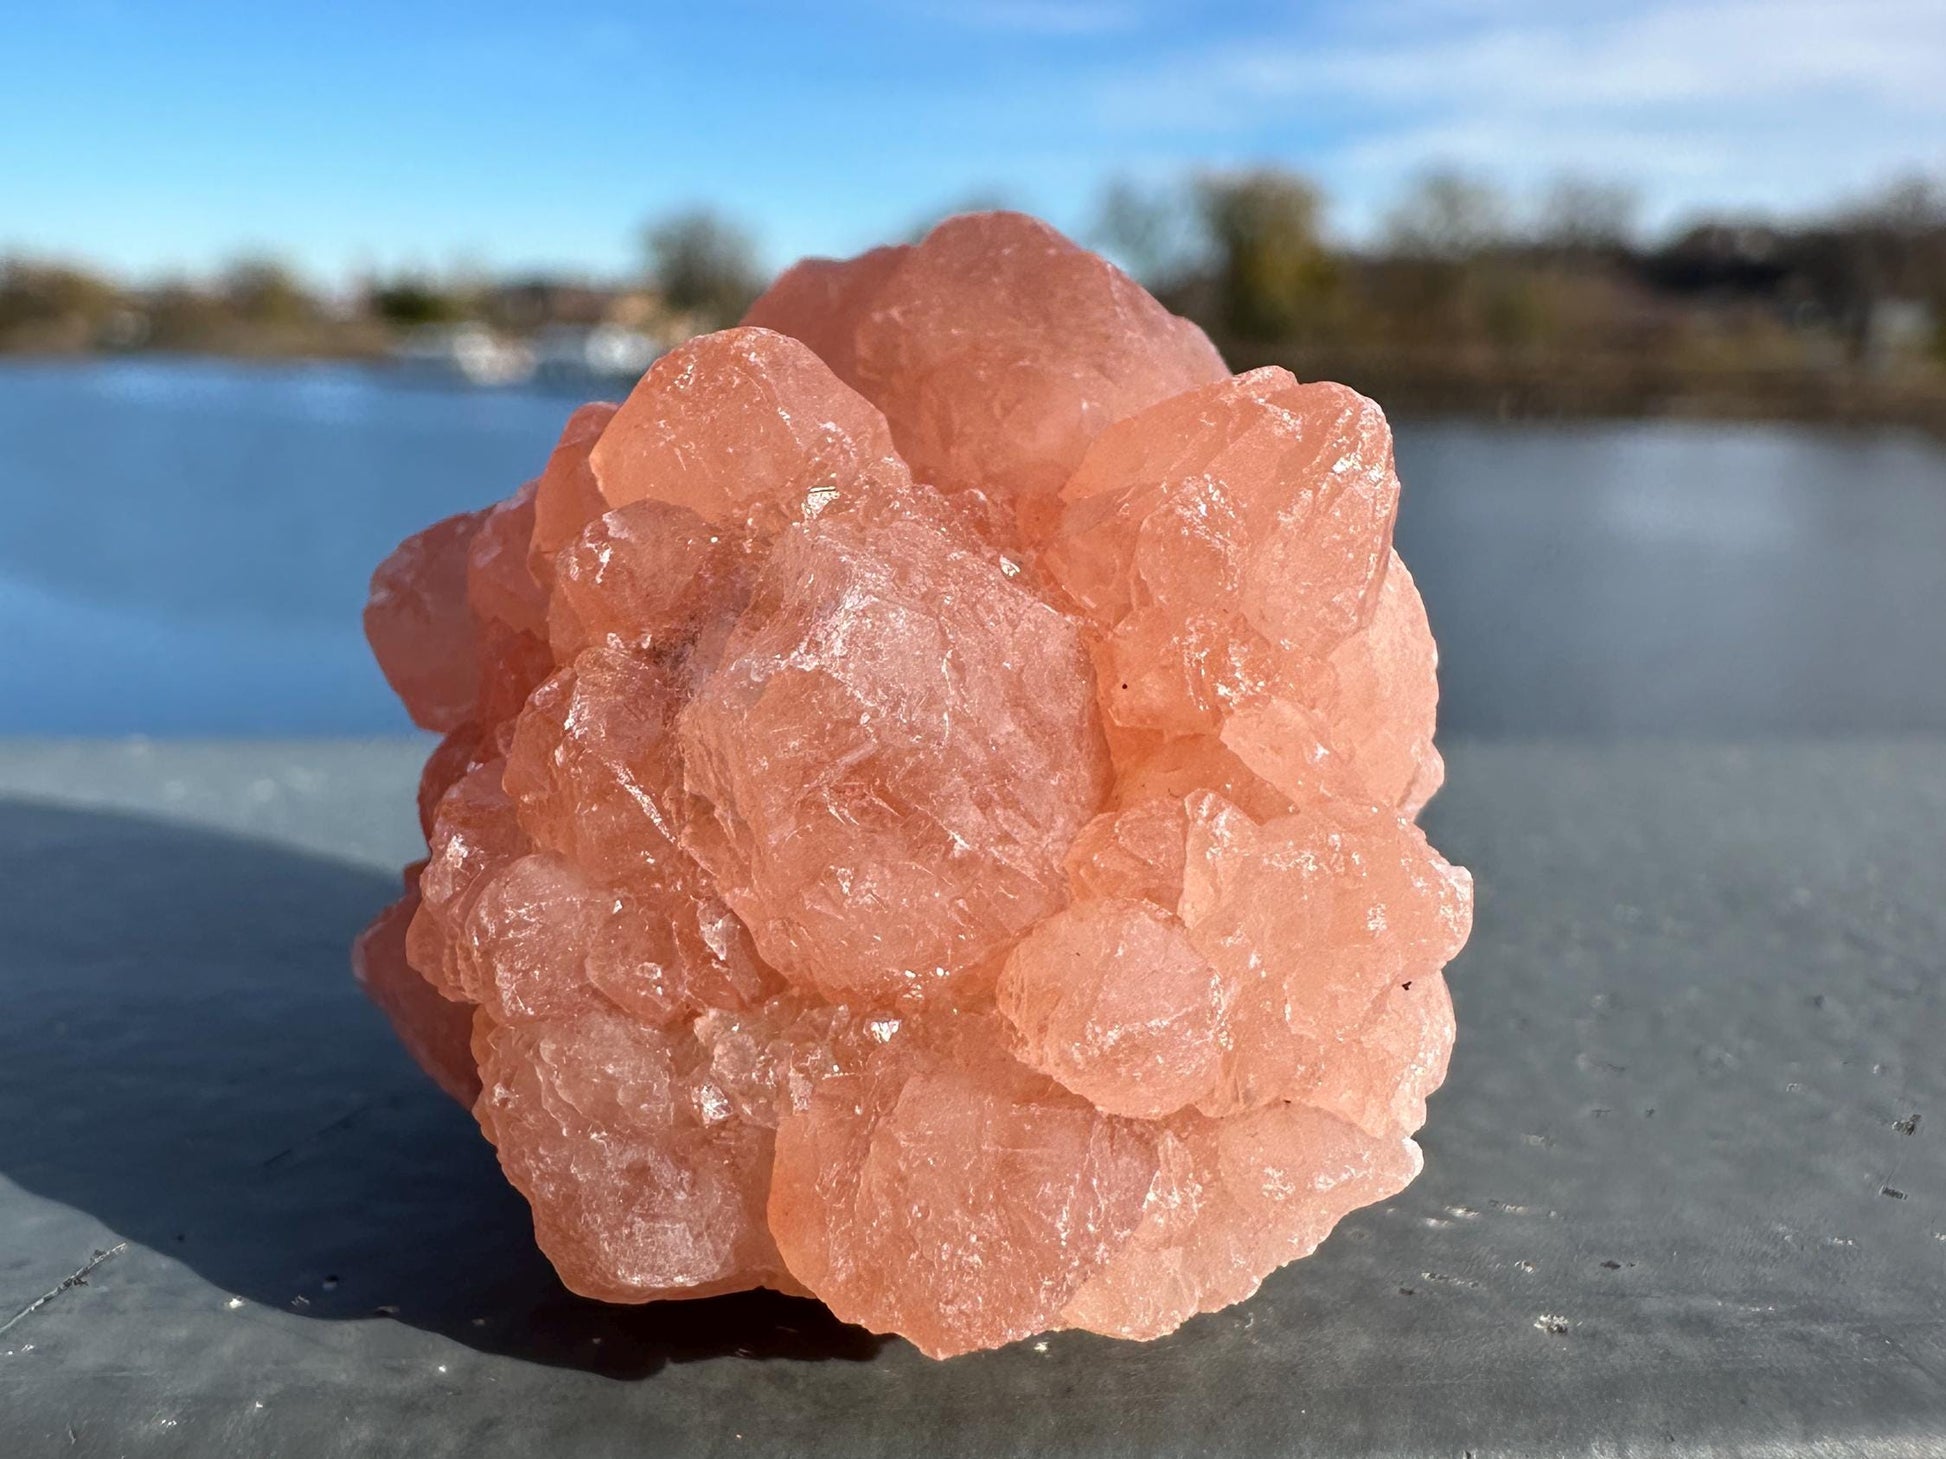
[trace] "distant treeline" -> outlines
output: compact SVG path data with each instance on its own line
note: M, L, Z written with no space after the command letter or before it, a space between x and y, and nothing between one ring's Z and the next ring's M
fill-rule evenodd
M1705 219L1653 240L1639 234L1632 195L1611 185L1565 178L1523 211L1487 182L1451 171L1424 174L1388 214L1375 242L1363 248L1332 247L1322 228L1323 200L1304 180L1280 172L1218 177L1150 193L1118 185L1104 203L1098 240L1128 260L1162 298L1212 331L1234 366L1286 363L1303 377L1344 379L1397 409L1526 415L1682 413L1824 419L1889 419L1946 429L1946 190L1926 179L1912 180L1811 220Z
M1162 188L1111 185L1086 240L1116 255L1173 307L1205 324L1237 367L1283 362L1308 378L1342 378L1399 409L1539 414L1670 412L1907 420L1939 429L1946 420L1946 188L1921 177L1811 219L1706 218L1661 237L1644 238L1625 188L1566 178L1522 209L1487 181L1452 171L1427 172L1398 200L1372 242L1352 247L1331 240L1320 191L1297 175L1269 170L1200 177ZM620 322L673 334L732 322L765 281L748 234L722 217L697 211L648 228L641 276L617 281L459 279L411 275L368 279L339 294L318 293L272 260L242 261L213 278L136 288L71 265L17 258L0 262L0 351L52 353L137 349L258 355L377 355L414 327L469 321L516 336L552 326Z
M266 357L365 357L381 355L413 330L474 323L511 338L529 337L548 327L618 324L676 338L733 322L768 283L748 234L710 212L698 211L662 220L644 230L645 265L638 277L607 281L551 277L500 278L412 273L362 279L340 292L315 289L275 258L246 258L208 277L136 286L71 263L22 257L0 258L0 353L55 354L148 351Z

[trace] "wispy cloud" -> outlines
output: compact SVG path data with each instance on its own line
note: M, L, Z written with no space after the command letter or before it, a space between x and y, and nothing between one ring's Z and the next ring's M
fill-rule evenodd
M1349 42L1317 48L1260 42L1207 57L1206 82L1233 94L1264 100L1322 88L1397 103L1459 102L1547 110L1736 103L1792 98L1818 92L1946 114L1946 7L1933 0L1857 0L1838 6L1823 0L1696 0L1588 21L1551 7L1513 16L1504 9L1457 34L1395 32L1378 42Z
M1901 165L1946 164L1946 5L1933 0L1690 0L1569 6L1545 0L1380 0L1379 4L1335 12L1335 25L1234 38L1142 71L1101 78L1093 98L1104 126L1131 137L1168 132L1225 147L1304 123L1335 138L1327 163L1355 190L1429 159L1476 163L1513 176L1563 168L1640 177L1665 211L1693 192L1772 199L1783 206Z
M751 221L780 262L802 251L849 251L903 230L921 212L991 188L1070 227L1085 228L1102 179L1123 172L1162 182L1192 168L1281 163L1315 174L1335 201L1336 226L1356 235L1382 216L1406 177L1430 162L1460 162L1523 191L1569 169L1634 185L1652 226L1700 208L1806 211L1919 165L1946 169L1946 0L906 0L711 0L650 21L624 0L584 0L556 18L488 4L460 40L428 9L372 0L299 8L230 4L228 21L187 27L125 0L10 7L0 0L0 138L33 137L34 146L0 146L0 244L89 255L137 271L212 263L265 236L320 273L382 260L475 257L506 267L634 268L638 218L705 196Z

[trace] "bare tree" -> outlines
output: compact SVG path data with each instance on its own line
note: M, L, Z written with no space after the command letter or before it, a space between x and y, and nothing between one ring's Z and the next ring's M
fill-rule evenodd
M1386 218L1383 232L1390 250L1401 256L1459 262L1504 244L1510 232L1505 196L1490 182L1451 168L1437 168L1421 174Z
M646 234L651 282L671 309L696 314L710 328L734 324L766 285L751 238L739 227L710 210L700 209L670 217L650 227Z
M234 261L224 270L219 282L219 294L239 318L255 323L273 325L299 323L313 318L317 312L317 303L289 267L272 257L249 256Z
M1629 185L1572 174L1564 174L1553 180L1543 192L1538 212L1538 239L1544 246L1563 252L1588 253L1627 249L1635 239L1639 197Z
M1195 202L1178 186L1146 188L1124 177L1109 182L1102 195L1089 237L1151 289L1167 289L1179 283L1187 274L1205 261L1210 249Z
M1946 229L1946 182L1920 172L1894 180L1852 211L1850 222L1874 226L1899 234L1914 235Z

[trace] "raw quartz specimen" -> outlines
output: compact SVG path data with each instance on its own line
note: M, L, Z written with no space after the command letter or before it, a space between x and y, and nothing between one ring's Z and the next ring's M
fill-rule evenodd
M1206 339L1112 267L1029 218L999 213L950 219L917 245L793 267L737 327L665 355L623 403L577 410L541 475L499 506L440 522L405 542L374 576L367 633L413 718L440 735L419 791L428 855L357 947L358 975L420 1062L478 1117L568 1286L615 1302L700 1296L762 1285L819 1297L840 1316L946 1356L1065 1326L1146 1339L1249 1295L1271 1269L1310 1252L1346 1212L1400 1190L1420 1168L1413 1135L1444 1072L1454 1026L1441 970L1468 935L1471 882L1430 848L1413 819L1436 786L1434 646L1413 580L1389 547L1398 488L1383 416L1355 392L1266 369L1231 377Z

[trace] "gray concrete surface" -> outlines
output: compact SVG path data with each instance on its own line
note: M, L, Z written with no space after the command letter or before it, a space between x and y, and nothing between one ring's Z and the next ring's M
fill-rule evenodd
M1462 1041L1425 1135L1427 1173L1400 1198L1348 1220L1316 1256L1272 1277L1256 1299L1147 1346L1065 1334L943 1364L836 1323L816 1305L761 1295L639 1309L601 1308L560 1290L470 1121L417 1075L348 979L344 949L411 849L416 745L3 746L0 762L0 1324L0 1385L0 1455L1189 1455L1946 1454L1946 900L1941 897L1946 742L1765 747L1458 745L1429 829L1480 881L1478 931L1452 973Z

